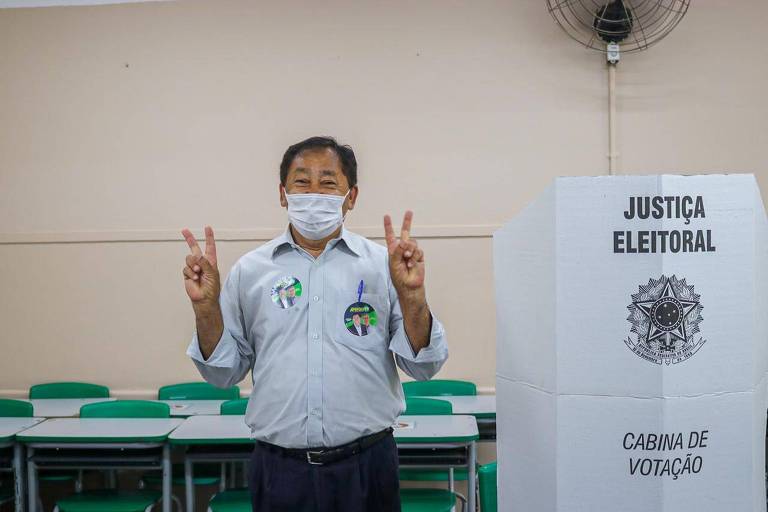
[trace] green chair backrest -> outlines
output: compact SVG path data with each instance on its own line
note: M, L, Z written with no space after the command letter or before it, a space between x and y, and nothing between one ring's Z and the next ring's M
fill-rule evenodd
M492 462L482 466L478 469L479 479L479 485L480 503L482 512L497 512L497 462Z
M436 399L416 397L406 397L406 411L402 414L411 415L452 415L452 404L448 401Z
M79 382L54 382L34 385L29 389L29 399L62 398L60 399L73 398L109 398L110 392L108 387L101 385Z
M0 417L33 417L33 405L29 402L19 400L7 399L0 399Z
M245 413L248 402L248 398L237 398L239 399L230 400L222 403L220 407L220 415L244 415Z
M226 400L240 398L240 390L236 385L229 388L218 388L206 382L191 382L189 383L182 383L164 386L159 389L158 394L158 399L163 400Z
M83 405L80 409L80 418L166 418L170 417L170 409L169 405L165 403L142 400L116 400Z
M477 395L477 389L475 384L469 381L451 380L430 380L426 381L411 381L403 383L403 389L406 397L419 396L464 396Z

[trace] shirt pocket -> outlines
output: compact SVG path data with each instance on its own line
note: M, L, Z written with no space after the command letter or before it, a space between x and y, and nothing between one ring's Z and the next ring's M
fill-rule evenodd
M389 301L386 295L367 293L363 293L359 301L350 301L348 297L338 297L336 301L333 316L333 335L336 342L351 348L359 350L387 350L389 343Z

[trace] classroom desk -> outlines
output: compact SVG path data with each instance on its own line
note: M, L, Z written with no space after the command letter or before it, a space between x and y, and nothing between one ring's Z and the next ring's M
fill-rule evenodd
M70 399L46 398L44 399L23 399L21 400L33 403L33 412L36 417L49 418L54 418L75 417L79 416L80 409L83 405L100 402L116 400L113 398L80 398Z
M170 449L166 441L169 434L185 420L167 418L57 418L47 420L24 431L16 436L18 442L25 443L27 450L29 512L35 512L37 503L37 467L49 469L78 469L83 468L116 469L124 468L139 469L162 469L162 498L163 512L171 512L171 472Z
M476 478L476 442L479 438L476 419L472 416L453 415L449 416L402 416L398 421L410 424L410 428L396 428L394 434L402 460L406 460L403 466L418 467L468 467L469 502L470 510L474 510L475 498L474 493ZM245 424L243 416L195 416L189 418L168 436L169 444L185 446L187 450L185 458L185 480L187 511L194 511L193 463L205 461L214 462L245 461L250 459L253 441L249 427ZM446 460L441 451L451 451L450 460ZM464 454L456 453L457 448Z
M43 421L45 418L15 417L0 417L0 452L8 450L13 450L12 461L8 468L14 475L14 488L15 510L20 511L25 510L24 503L25 482L24 467L23 445L17 442L17 434Z
M183 418L200 415L220 415L220 405L227 400L152 400L168 404L170 408L170 413L172 417L179 417Z
M470 396L428 396L424 397L448 401L452 404L454 414L467 415L473 415L477 420L480 437L480 441L486 441L495 442L496 438L496 395L472 395Z

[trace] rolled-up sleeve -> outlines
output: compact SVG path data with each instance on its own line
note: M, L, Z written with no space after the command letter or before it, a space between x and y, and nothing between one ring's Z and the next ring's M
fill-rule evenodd
M197 333L194 334L186 353L193 361L202 377L208 382L218 387L229 387L237 384L244 379L254 365L254 352L252 344L247 340L241 304L239 298L239 267L236 263L230 272L224 284L219 300L223 319L224 327L221 337L209 358L205 359L200 350Z
M390 287L390 299L392 306L390 316L390 341L389 348L395 355L397 365L408 375L417 380L427 380L433 377L440 369L448 358L448 349L446 337L443 326L436 317L432 314L431 320L432 324L430 334L429 345L423 348L416 354L404 327L402 312L395 289Z

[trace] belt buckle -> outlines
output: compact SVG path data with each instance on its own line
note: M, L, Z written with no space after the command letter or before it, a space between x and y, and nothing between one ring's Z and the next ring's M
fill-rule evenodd
M321 465L325 464L323 462L319 462L313 461L312 456L315 455L321 455L324 453L321 451L309 451L309 449L306 453L307 457L307 462L312 465Z

